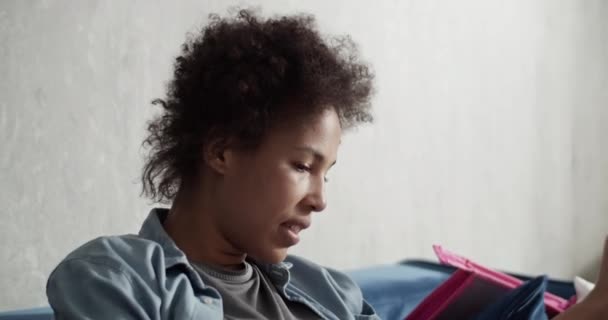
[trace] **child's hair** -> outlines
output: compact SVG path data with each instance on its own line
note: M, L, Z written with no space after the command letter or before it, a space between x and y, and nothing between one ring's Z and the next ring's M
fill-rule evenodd
M210 15L210 23L183 45L181 55L175 59L174 79L169 84L166 98L152 101L162 106L163 112L148 124L148 135L143 144L150 149L142 174L143 194L156 201L168 203L173 200L180 186L190 178L197 176L203 149L210 141L231 139L246 147L254 147L259 143L266 131L279 121L315 116L325 109L334 107L344 130L362 122L371 122L370 99L373 89L373 74L369 66L359 60L357 47L348 36L324 38L317 32L314 17L302 14L276 18L262 19L250 10L240 10L235 17L224 18L214 15Z

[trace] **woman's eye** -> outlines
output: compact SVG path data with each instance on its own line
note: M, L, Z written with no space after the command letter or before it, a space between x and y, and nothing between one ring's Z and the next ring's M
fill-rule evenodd
M298 163L294 165L295 169L300 172L310 172L311 168L308 166L304 164L302 164Z

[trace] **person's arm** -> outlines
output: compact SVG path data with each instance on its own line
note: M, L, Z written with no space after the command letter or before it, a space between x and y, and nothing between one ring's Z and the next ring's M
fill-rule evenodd
M554 320L571 320L602 319L608 319L608 239L607 237L604 246L603 256L600 269L598 281L593 291L580 303L573 306L560 315L554 318Z
M152 319L146 310L153 308L151 297L147 297L146 293L134 288L127 274L118 268L108 264L80 259L75 259L62 262L51 275L47 284L47 293L48 299L57 320L68 319Z

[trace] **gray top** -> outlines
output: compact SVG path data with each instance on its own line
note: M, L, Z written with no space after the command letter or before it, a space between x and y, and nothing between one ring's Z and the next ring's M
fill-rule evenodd
M319 319L319 316L304 304L283 299L269 279L257 266L246 261L241 270L222 270L208 265L198 264L192 264L205 284L216 289L221 294L225 319L291 319L295 320L304 319Z

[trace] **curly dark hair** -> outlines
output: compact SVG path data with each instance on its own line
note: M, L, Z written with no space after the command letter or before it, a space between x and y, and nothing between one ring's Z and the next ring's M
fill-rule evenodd
M328 108L335 108L344 130L362 122L371 122L370 99L373 89L373 73L368 65L359 60L357 47L349 36L323 38L316 29L314 16L303 14L265 19L250 10L240 10L234 17L224 18L210 14L210 22L199 34L191 36L183 46L181 54L175 61L174 79L169 83L166 99L153 100L153 104L162 106L163 112L148 124L148 135L142 144L150 149L142 174L143 194L155 201L166 203L172 202L181 185L197 175L204 147L210 142L229 138L234 139L244 146L256 147L266 131L279 121L288 120L292 118L313 116Z

